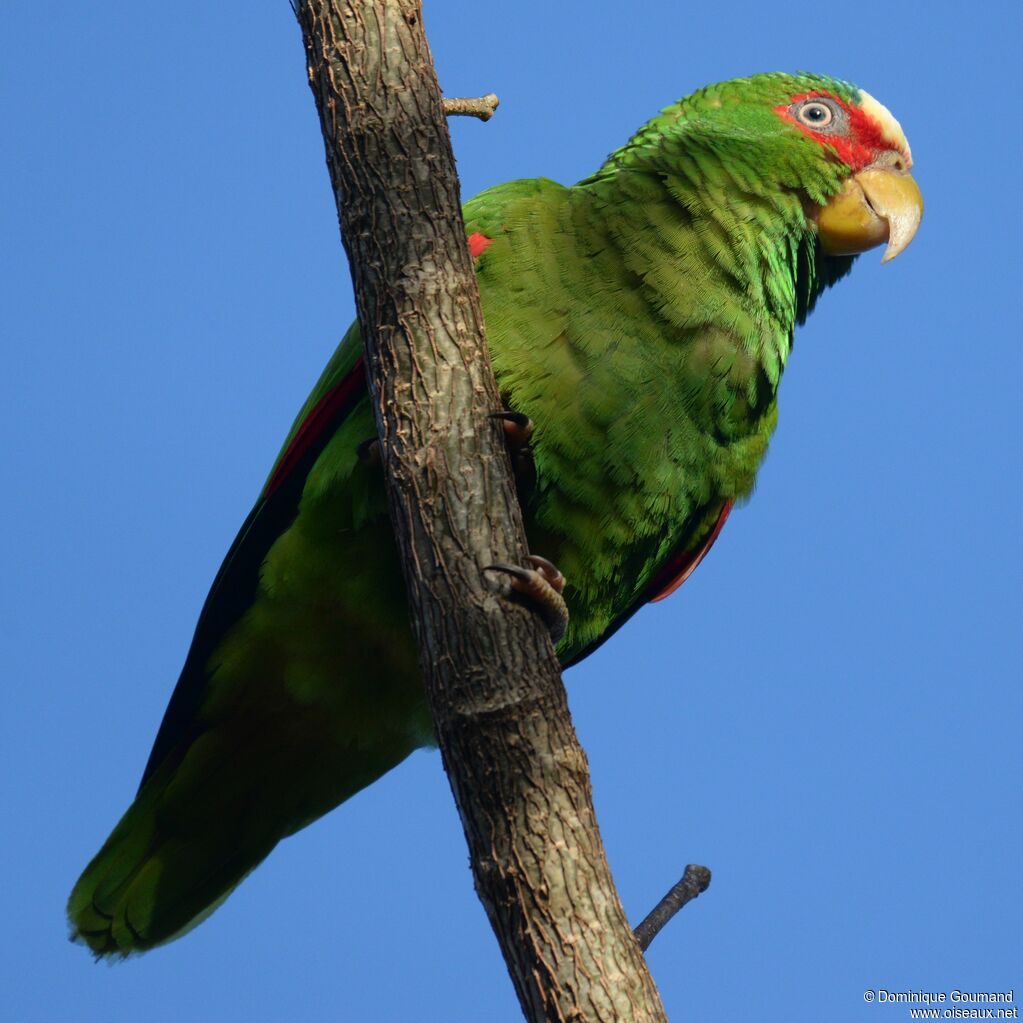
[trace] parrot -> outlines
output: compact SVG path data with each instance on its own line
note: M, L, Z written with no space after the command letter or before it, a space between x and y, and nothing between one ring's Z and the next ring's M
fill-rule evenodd
M923 204L904 130L884 105L848 81L816 74L768 72L704 87L660 111L589 176L569 187L543 177L498 184L464 203L463 212L502 409L495 410L512 458L532 558L529 566L500 566L546 617L563 668L585 658L648 602L664 598L685 581L718 538L732 508L749 496L777 419L777 394L795 332L825 290L847 274L859 254L884 244L884 263L904 251L920 225ZM100 957L124 957L169 942L207 918L279 842L323 816L435 738L408 612L402 570L389 519L358 322L347 331L301 410L256 501L214 580L133 801L75 885L67 905L72 937Z

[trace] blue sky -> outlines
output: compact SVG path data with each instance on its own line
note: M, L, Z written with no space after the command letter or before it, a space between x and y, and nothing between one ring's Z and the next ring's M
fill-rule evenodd
M762 70L813 69L858 81L895 112L911 141L928 212L914 246L888 267L868 254L801 330L782 388L780 425L751 503L734 514L714 551L680 592L643 613L567 679L573 715L589 757L604 839L626 909L637 922L692 860L713 868L713 886L655 941L648 960L673 1019L878 1021L907 1019L906 1007L864 1003L864 990L1021 989L1020 655L1018 206L1017 15L996 2L969 16L960 5L863 4L799 10L762 5L520 3L428 3L426 24L447 94L499 93L503 105L493 122L452 124L464 195L518 176L578 180L661 106L708 82ZM7 947L0 963L7 1018L23 1023L130 1019L260 1023L287 1019L516 1021L514 994L469 876L464 841L437 754L423 753L276 851L217 914L181 942L115 968L98 965L67 941L62 909L69 887L131 798L210 582L306 393L354 311L299 34L287 4L216 3L8 5L4 37L0 335L4 343L0 622L3 649L2 782Z

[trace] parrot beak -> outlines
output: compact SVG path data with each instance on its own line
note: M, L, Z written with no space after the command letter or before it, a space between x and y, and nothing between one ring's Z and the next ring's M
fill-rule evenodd
M848 178L842 190L817 212L815 219L823 248L829 255L851 255L864 252L882 243L888 243L881 263L891 261L907 247L915 235L923 214L923 199L917 183L901 165L901 159L892 153L893 160L882 159Z

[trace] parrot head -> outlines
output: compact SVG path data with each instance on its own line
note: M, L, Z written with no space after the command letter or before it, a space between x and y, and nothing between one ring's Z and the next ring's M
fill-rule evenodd
M911 175L912 157L906 137L892 113L868 93L847 82L815 74L766 73L709 86L668 107L640 130L627 146L612 155L605 167L618 169L644 165L667 175L682 174L687 182L706 185L709 206L745 209L747 222L755 227L757 197L777 202L780 195L799 200L805 230L815 236L825 257L851 257L886 243L882 263L891 260L907 247L918 228L924 208L920 190Z
M910 172L913 157L902 129L888 109L863 90L857 90L849 100L832 91L815 89L791 96L772 111L849 171L840 189L821 204L813 204L807 212L826 253L833 255L855 255L887 242L882 262L887 262L902 252L914 237L923 213L922 195Z

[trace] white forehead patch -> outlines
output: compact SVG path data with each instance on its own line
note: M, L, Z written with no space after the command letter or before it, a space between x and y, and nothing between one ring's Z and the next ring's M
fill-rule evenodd
M883 138L901 151L911 166L912 158L910 147L903 131L897 120L886 107L864 90L860 90L861 101L860 108L880 126Z

